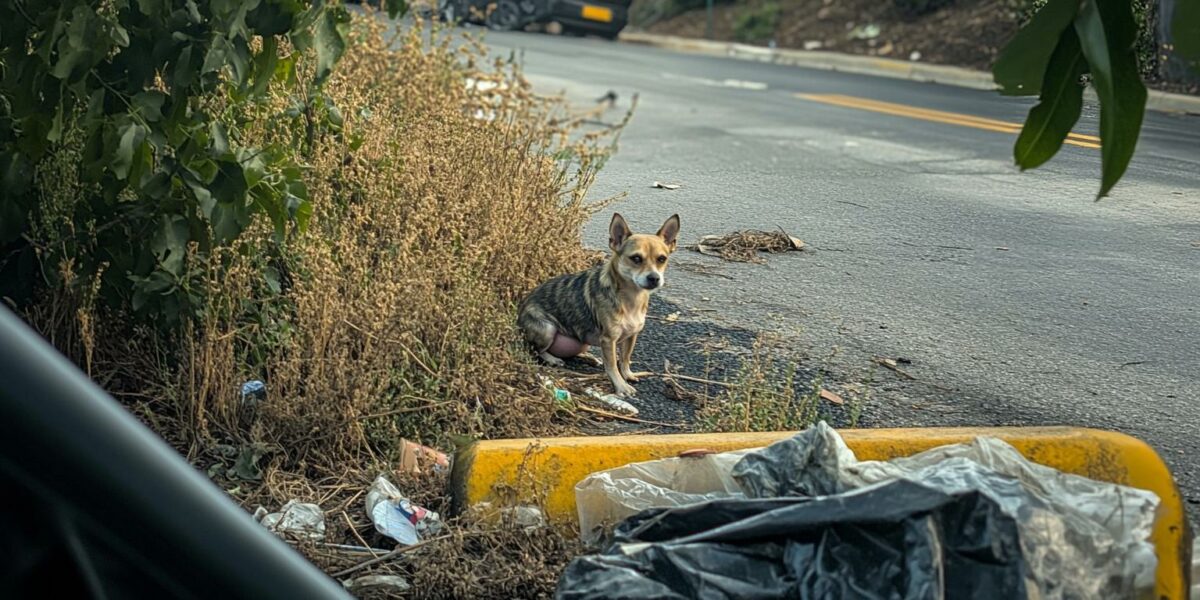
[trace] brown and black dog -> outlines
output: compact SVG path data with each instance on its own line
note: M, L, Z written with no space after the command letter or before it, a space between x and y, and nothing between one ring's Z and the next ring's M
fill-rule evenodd
M678 215L670 216L656 234L634 234L620 214L614 214L609 227L609 244L613 253L608 261L585 271L555 277L538 286L520 305L518 325L541 359L551 365L563 365L563 358L586 355L590 345L600 345L605 370L618 394L631 397L637 391L628 383L637 381L630 370L631 356L638 336L644 327L650 293L663 286L669 255L675 250L680 224Z

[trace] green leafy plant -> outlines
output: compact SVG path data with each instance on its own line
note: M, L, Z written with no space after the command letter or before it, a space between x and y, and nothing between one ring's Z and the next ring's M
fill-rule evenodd
M18 298L32 293L41 284L61 284L63 260L73 260L70 272L82 286L100 277L100 296L111 304L126 303L155 322L171 326L193 314L203 299L192 281L200 271L192 268L216 247L231 245L258 215L268 217L280 245L294 232L306 229L312 209L301 173L304 167L280 149L242 144L235 106L256 102L273 82L294 94L311 130L336 112L316 108L322 97L317 91L345 51L349 15L341 5L296 0L127 0L42 2L0 0L0 219L0 295ZM305 74L296 71L296 55L308 52L316 54L316 71ZM403 0L389 0L387 10L395 16L406 10ZM66 191L53 180L73 182ZM64 165L61 157L70 155L76 162Z
M766 41L774 35L779 19L780 7L777 3L768 1L754 4L738 13L733 24L734 37L739 41L749 43Z
M993 69L994 78L1004 95L1039 96L1039 102L1030 112L1014 148L1015 161L1023 170L1039 167L1055 155L1081 115L1085 75L1089 78L1101 104L1100 126L1102 174L1098 199L1107 195L1123 175L1134 152L1144 114L1147 92L1140 75L1138 52L1139 24L1129 3L1118 0L1048 0L1032 17L1000 54ZM1200 0L1179 0L1173 24L1177 53L1194 63L1200 56Z

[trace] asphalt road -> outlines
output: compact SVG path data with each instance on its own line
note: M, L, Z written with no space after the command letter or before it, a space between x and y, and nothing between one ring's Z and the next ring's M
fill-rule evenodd
M682 215L684 243L704 234L780 227L809 243L810 251L772 257L767 265L733 264L685 252L676 261L718 272L719 277L675 266L662 297L682 307L683 319L712 320L736 328L778 332L843 380L870 379L876 393L862 420L871 426L1067 424L1121 430L1150 442L1171 464L1195 518L1200 496L1200 188L1200 119L1149 113L1134 162L1110 199L1092 201L1099 184L1099 151L1084 137L1040 170L1020 174L1009 159L1015 135L963 119L888 106L881 110L872 100L1019 124L1032 102L982 91L685 54L605 41L530 34L487 34L495 53L520 52L529 78L543 92L563 91L577 103L590 104L611 89L620 95L613 119L635 93L641 98L633 121L593 190L594 198L630 193L618 207L635 228L652 231L672 212ZM906 358L913 382L871 368L876 356ZM604 247L607 210L587 229L588 244ZM1095 135L1098 109L1090 106L1076 132ZM650 189L654 181L680 183L679 190Z

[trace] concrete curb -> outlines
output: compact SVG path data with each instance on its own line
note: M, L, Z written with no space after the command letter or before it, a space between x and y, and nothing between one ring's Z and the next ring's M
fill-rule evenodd
M621 32L619 40L627 43L647 45L676 51L793 66L923 82L982 90L997 90L991 73L958 67L937 65L886 58L855 55L824 51L809 51L789 49L773 49L744 44L633 32ZM1200 97L1149 90L1147 109L1167 113L1200 114ZM1095 95L1088 89L1089 99L1095 101Z

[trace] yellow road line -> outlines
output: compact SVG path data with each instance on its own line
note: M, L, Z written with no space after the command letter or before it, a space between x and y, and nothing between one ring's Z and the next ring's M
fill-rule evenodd
M1018 134L1022 128L1021 124L957 113L947 112L836 94L795 94L798 98L827 104L928 121L955 125L1003 133ZM1097 149L1101 148L1099 137L1074 133L1068 133L1064 143L1080 147Z

